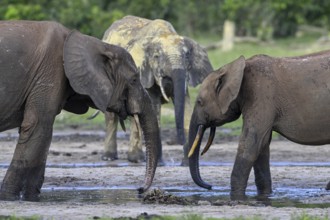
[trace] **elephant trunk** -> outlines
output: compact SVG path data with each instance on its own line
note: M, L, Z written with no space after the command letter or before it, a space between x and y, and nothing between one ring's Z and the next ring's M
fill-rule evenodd
M188 148L188 152L192 151L191 152L189 156L189 167L191 176L194 182L199 186L211 190L212 186L202 180L200 173L199 166L199 154L201 141L204 133L205 129L203 125L198 125L196 122L196 114L194 113L192 114L189 130ZM196 148L196 149L191 151L191 150L194 144Z
M174 97L174 102L175 118L177 133L177 140L179 144L183 145L186 141L185 137L184 128L184 118L185 104L186 86L187 88L186 81L186 71L182 69L177 69L173 71L172 76L173 83Z
M158 158L161 156L162 148L160 137L159 127L157 118L156 113L153 109L149 98L146 98L147 102L144 106L140 114L138 114L139 119L142 130L144 137L146 148L146 172L145 176L144 185L138 189L140 194L144 192L151 186L155 173L157 165Z

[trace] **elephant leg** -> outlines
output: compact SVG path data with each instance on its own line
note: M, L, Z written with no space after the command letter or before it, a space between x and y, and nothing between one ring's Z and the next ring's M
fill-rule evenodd
M108 161L109 160L117 160L118 158L117 145L117 133L118 117L116 114L109 112L105 112L104 115L105 115L106 129L106 134L104 146L104 153L102 156L102 160Z
M253 166L254 170L255 177L255 181L259 196L269 196L272 192L272 185L270 169L270 160L269 162L270 154L270 148L269 148L271 137L271 131L268 140L265 144L262 151L259 155Z
M137 163L140 162L145 161L145 156L142 149L142 143L138 128L137 127L135 123L134 118L131 118L131 124L130 128L131 132L130 139L130 147L128 151L128 160L131 162Z
M190 121L192 113L192 108L190 100L190 98L189 93L187 88L185 100L184 123L185 136L188 137ZM188 143L186 140L186 142L183 146L183 158L181 164L181 166L188 166Z
M21 198L31 201L35 201L38 200L41 188L44 180L45 166L48 152L52 136L52 128L55 117L55 114L46 118L41 118L45 115L51 115L51 111L38 112L36 108L27 108L25 110L24 118L20 128L19 137L11 163L7 171L0 189L0 199L7 200L15 200Z
M254 117L253 120L245 119L243 125L243 131L240 138L238 150L235 161L231 176L231 199L235 200L239 200L246 199L245 193L249 176L251 171L252 167L255 166L255 170L257 174L258 183L258 190L262 191L266 190L268 183L263 182L267 177L268 174L270 179L270 173L267 168L261 167L263 163L267 162L267 154L269 150L263 148L268 146L263 145L265 140L270 141L269 134L271 132L271 128L261 125L256 125ZM261 175L266 175L264 180ZM260 152L261 154L259 159Z
M190 120L191 118L192 112L192 108L190 98L189 91L187 88L185 99L185 103L184 120L184 128L185 136L188 137L189 131Z
M232 200L245 200L246 198L245 193L247 185L248 178L254 162L246 158L245 159L243 155L237 155L235 161L231 176L231 190L230 195ZM239 145L239 149L240 149L244 148L243 147L241 143Z

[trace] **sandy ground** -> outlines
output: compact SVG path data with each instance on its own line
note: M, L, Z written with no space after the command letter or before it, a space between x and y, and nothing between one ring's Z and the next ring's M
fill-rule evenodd
M323 190L329 180L330 168L329 164L330 145L320 146L304 146L285 141L273 141L271 145L272 176L274 195L268 204L258 203L253 199L256 194L253 172L250 177L248 187L249 202L243 203L229 203L230 175L237 146L237 141L225 142L217 141L202 159L201 173L204 180L215 186L213 191L206 191L195 185L190 176L188 168L179 166L182 155L182 147L178 145L167 145L164 139L163 144L163 155L166 165L157 168L152 190L159 189L168 193L182 191L184 196L190 193L198 196L192 197L197 204L193 205L182 205L151 203L147 204L140 199L135 189L143 183L145 164L133 164L126 161L126 152L128 147L127 134L121 136L120 141L119 160L115 162L104 162L100 160L103 149L103 133L99 132L94 135L70 132L70 136L62 136L65 132L54 136L48 158L44 184L42 190L40 202L32 202L18 201L10 202L0 201L0 217L9 215L22 216L40 216L44 219L96 219L100 217L136 217L142 214L147 215L173 215L177 216L197 214L207 217L222 217L231 218L241 216L247 217L258 216L264 219L289 219L294 215L306 214L330 217L330 208L296 208L289 205L291 200L304 204L330 204L330 192ZM5 133L0 139L1 154L0 159L0 182L2 181L11 158L15 147L15 135ZM284 198L280 201L288 201L284 207L277 207L273 206L284 194ZM84 191L89 193L83 195Z

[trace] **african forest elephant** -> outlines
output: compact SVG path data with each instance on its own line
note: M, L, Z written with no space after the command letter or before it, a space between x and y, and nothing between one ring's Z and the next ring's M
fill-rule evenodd
M129 115L137 115L145 135L147 150L147 169L144 186L139 190L144 191L151 185L157 164L157 157L161 144L156 114L152 110L151 101L141 84L136 66L130 54L123 48L105 43L95 38L81 34L77 31L72 31L54 22L16 21L0 21L0 30L0 131L19 127L19 137L13 158L2 183L0 191L0 199L11 200L22 198L26 200L37 200L43 183L47 156L52 136L52 128L55 117L62 109L79 114L85 113L90 106L103 112L110 111L116 112L122 120Z
M197 43L189 38L178 35L171 24L163 20L149 20L142 18L131 16L127 16L122 19L115 22L108 28L103 37L103 41L120 46L128 50L132 56L138 68L142 85L146 88L151 98L160 120L160 114L161 104L168 102L170 97L173 101L175 109L175 117L177 133L177 138L176 143L185 144L185 137L188 132L191 111L188 89L188 85L196 86L212 71L212 67L208 58L206 51ZM116 129L117 119L110 115L106 115L107 133L105 144L105 153L102 159L117 159ZM144 159L141 147L141 140L134 123L131 123L131 132L130 149L128 153L128 159L133 162L137 162ZM109 121L115 121L115 123L109 123Z
M235 120L242 115L243 121L243 126L236 157L231 176L231 199L244 199L249 175L253 166L258 195L267 196L272 192L270 166L269 162L272 131L276 131L290 140L300 144L317 145L330 144L330 50L304 56L285 58L276 58L264 55L258 55L246 60L243 56L211 73L202 83L195 105L191 119L189 134L189 164L191 176L196 184L209 190L212 186L204 182L201 178L199 170L199 151L202 137L206 128L211 127L209 140L202 154L206 152L212 143L216 127Z

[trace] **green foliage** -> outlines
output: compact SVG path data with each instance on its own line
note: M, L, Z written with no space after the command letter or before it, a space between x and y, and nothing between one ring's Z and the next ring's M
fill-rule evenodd
M303 214L295 216L293 216L292 215L291 220L329 220L329 217L327 216L319 217L321 216L314 216L304 213Z
M236 23L236 35L254 36L267 40L273 37L280 37L293 36L296 32L299 24L315 25L324 29L328 29L330 25L329 19L330 9L330 2L326 0L307 0L303 1L287 0L212 0L195 1L187 0L176 1L166 0L137 0L133 1L127 0L107 1L109 0L59 0L55 1L39 0L2 0L0 3L0 19L4 20L13 19L46 20L55 20L71 28L77 29L84 33L98 37L102 37L105 30L116 20L121 18L126 15L133 15L153 19L159 18L167 20L172 23L176 30L181 34L191 36L210 34L216 34L221 37L223 24L226 19L230 19Z
M9 4L7 8L7 10L4 14L4 19L8 20L15 19L21 19L38 20L42 20L46 18L45 14L42 11L42 9L40 5L32 5L34 4L28 5L19 4L15 5Z
M0 220L38 220L43 218L37 216L25 217L16 217L15 215L9 216L4 216L0 215Z

